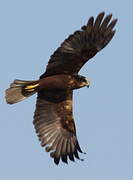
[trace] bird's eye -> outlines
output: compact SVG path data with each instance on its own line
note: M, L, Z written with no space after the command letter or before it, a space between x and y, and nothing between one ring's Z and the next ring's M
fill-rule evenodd
M77 76L77 78L76 76L77 80L81 81L85 81L85 77L81 76Z

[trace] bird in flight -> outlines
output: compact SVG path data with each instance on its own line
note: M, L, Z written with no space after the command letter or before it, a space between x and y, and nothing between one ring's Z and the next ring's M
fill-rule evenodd
M65 40L55 52L51 56L45 71L40 77L39 80L33 81L15 80L5 92L5 96L7 104L13 104L23 100L32 95L37 93L36 109L35 110L33 123L37 134L41 143L41 147L45 147L46 152L50 152L50 156L54 159L55 164L59 164L61 159L64 163L68 163L68 159L74 162L76 158L81 160L79 156L79 152L82 153L77 137L76 133L76 129L73 116L73 91L82 87L89 86L90 82L85 77L78 74L83 65L90 59L93 57L110 42L113 37L115 33L114 27L118 19L112 19L112 14L105 16L105 12L101 12L94 21L94 17L90 17L87 24L81 28L81 30L76 31Z

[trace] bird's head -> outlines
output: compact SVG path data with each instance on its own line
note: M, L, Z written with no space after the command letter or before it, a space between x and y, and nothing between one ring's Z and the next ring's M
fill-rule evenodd
M75 89L81 88L85 86L89 87L90 85L90 81L86 79L86 77L79 75L75 74L77 75L74 75L75 80L77 85L77 88Z

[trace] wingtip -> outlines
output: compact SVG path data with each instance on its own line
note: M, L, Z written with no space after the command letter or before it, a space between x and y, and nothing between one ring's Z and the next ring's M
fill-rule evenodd
M115 18L113 21L115 22L115 25L117 23L118 19L119 18Z
M104 16L105 14L105 12L103 11L99 13L98 16Z
M59 164L60 160L60 158L55 158L57 157L54 158L54 162L57 166Z
M68 164L67 157L67 155L62 155L61 157L62 161L66 164Z

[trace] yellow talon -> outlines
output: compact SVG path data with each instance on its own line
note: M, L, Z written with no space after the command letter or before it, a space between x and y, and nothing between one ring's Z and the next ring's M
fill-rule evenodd
M35 91L34 90L34 89L25 89L29 92Z
M29 85L25 87L25 90L34 91L34 88L38 86L39 84L40 83L33 85Z

